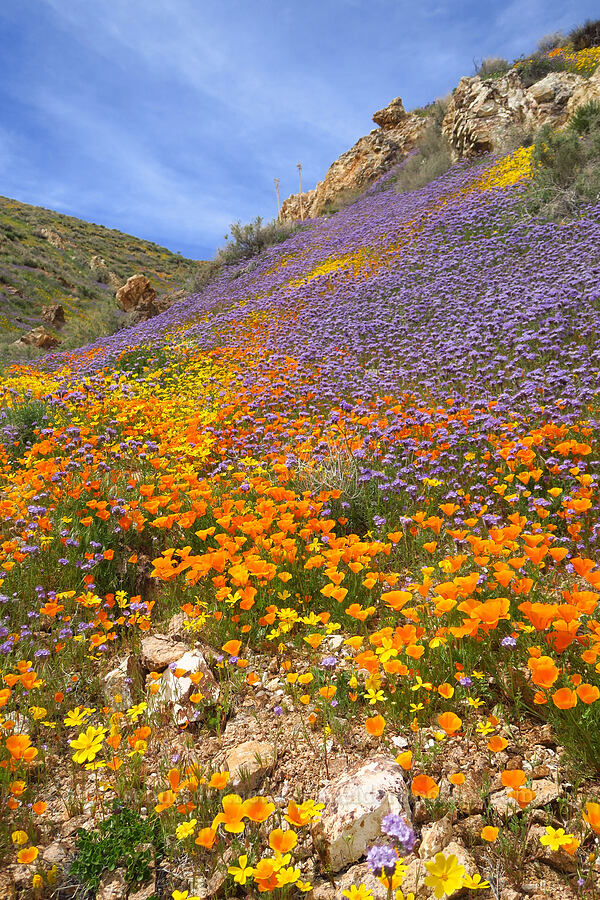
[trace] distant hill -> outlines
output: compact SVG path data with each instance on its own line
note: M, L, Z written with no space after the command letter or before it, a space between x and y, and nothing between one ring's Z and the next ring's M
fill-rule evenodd
M159 294L182 289L193 290L211 263L184 258L156 244L118 231L39 207L0 197L0 356L11 356L10 345L31 329L43 324L42 311L44 306L59 303L65 308L65 323L60 328L46 324L48 330L60 338L62 348L76 347L104 334L111 333L127 321L126 315L115 304L115 291L132 275L143 272ZM30 350L31 355L37 356L40 351Z

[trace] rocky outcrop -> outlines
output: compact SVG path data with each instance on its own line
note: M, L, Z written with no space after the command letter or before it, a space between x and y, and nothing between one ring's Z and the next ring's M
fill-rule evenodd
M59 339L46 330L43 326L38 326L20 337L14 344L18 346L31 346L46 350L53 349L61 343Z
M64 242L62 237L58 233L51 229L44 227L42 227L38 233L53 246L58 249L64 249Z
M52 305L47 305L42 308L41 317L47 323L59 327L65 323L65 316L64 307L60 304L50 304Z
M600 102L600 66L592 76L586 79L582 79L581 83L577 85L570 97L567 104L567 110L569 117L577 107L591 101Z
M116 292L116 301L118 306L123 310L127 312L134 310L139 311L146 310L149 312L154 308L154 304L157 294L154 288L153 289L148 278L141 274L137 274L130 277L125 284Z
M450 144L455 158L476 156L483 153L502 151L515 129L531 133L546 122L557 128L564 124L575 106L570 102L578 91L580 97L587 96L582 90L585 80L582 76L567 72L552 72L528 88L524 87L517 70L513 69L501 78L482 80L479 76L462 78L454 93L442 125L442 130Z
M382 819L390 813L402 816L410 822L408 794L400 766L385 756L376 756L332 780L319 794L319 801L325 805L321 819L313 828L313 840L325 869L336 872L358 860L380 836Z
M227 769L230 774L230 781L231 789L236 792L241 790L250 791L255 790L273 768L275 763L276 753L274 745L270 742L253 740L244 742L235 747L227 754L226 761Z
M318 183L315 189L290 196L283 202L280 217L282 221L295 221L304 218L313 218L333 207L343 195L351 195L365 190L379 177L404 158L413 149L429 119L405 112L402 101L398 96L385 108L374 113L373 120L380 126L358 140L354 146L339 157L329 168L324 179Z

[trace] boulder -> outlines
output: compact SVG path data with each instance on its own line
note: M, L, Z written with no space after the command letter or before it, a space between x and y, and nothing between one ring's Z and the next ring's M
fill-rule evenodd
M59 326L65 323L65 314L63 306L60 304L51 304L43 307L42 309L41 316L44 321L51 325Z
M44 326L38 326L20 337L19 342L28 346L34 346L43 349L52 349L60 344L60 340L45 329Z
M536 795L527 808L530 809L539 809L558 799L562 792L560 786L555 782L550 779L539 779L532 782L532 790L535 791ZM521 812L521 809L514 799L509 796L509 789L502 790L493 792L490 796L490 804L498 815L503 817Z
M418 854L421 859L431 859L438 853L444 850L447 845L452 841L453 835L453 831L451 815L447 814L446 816L423 828L421 843Z
M127 708L133 705L133 697L131 689L131 679L129 676L129 658L125 657L108 673L104 677L103 681L104 687L104 696L109 703L113 703L123 708Z
M324 867L329 871L336 872L358 860L380 836L382 819L389 813L403 815L410 822L410 812L407 789L400 766L393 760L384 756L376 756L364 763L360 763L332 781L320 792L319 801L325 805L321 820L314 825L312 830L314 842Z
M204 656L199 650L191 650L186 652L175 661L163 674L163 688L164 698L167 702L184 704L192 693L198 692L204 695L204 701L210 704L217 704L220 699L220 688L208 666ZM193 681L189 676L196 673L201 673L202 677L199 681Z
M380 110L376 111L372 117L373 122L382 128L394 128L400 125L409 116L405 110L401 97L396 97L388 106Z
M154 309L154 302L157 295L148 278L141 274L137 274L130 277L125 284L116 291L116 301L118 306L122 309L127 312L134 310L150 310Z
M128 888L125 869L119 868L112 872L108 871L103 875L96 893L96 900L127 900L128 892Z
M39 234L53 246L59 249L64 249L64 242L62 238L58 233L51 229L45 227L41 227Z
M228 752L226 756L226 767L230 774L229 784L234 792L242 790L251 791L256 789L266 776L272 770L275 763L276 753L275 746L269 742L252 740L241 743Z
M316 900L340 900L343 891L349 891L352 886L358 887L362 884L371 892L374 900L385 900L388 896L387 890L377 878L371 872L367 863L361 863L353 866L343 873L339 874L334 880L315 885L312 896Z
M149 671L162 671L168 666L179 659L185 654L187 649L186 645L178 641L173 640L164 634L157 633L148 636L143 639L141 643L141 653L140 657L142 665Z

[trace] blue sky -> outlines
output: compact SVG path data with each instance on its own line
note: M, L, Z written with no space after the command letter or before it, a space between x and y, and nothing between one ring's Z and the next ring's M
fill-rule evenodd
M280 177L282 199L297 189L297 161L303 162L303 188L313 187L334 159L372 128L371 114L400 94L408 110L449 92L463 75L473 73L473 59L497 54L512 59L535 48L536 40L548 31L567 30L598 13L597 0L516 0L505 2L470 0L243 0L2 0L0 7L0 194L41 205L150 239L193 258L211 258L232 221L275 216L274 176Z

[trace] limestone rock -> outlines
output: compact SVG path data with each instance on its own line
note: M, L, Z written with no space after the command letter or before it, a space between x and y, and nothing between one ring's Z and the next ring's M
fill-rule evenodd
M64 249L64 242L62 237L55 231L45 227L41 227L39 234L53 246L59 249Z
M208 666L202 653L196 649L186 652L175 661L175 669L171 668L164 672L163 679L164 698L167 702L184 704L189 698L190 694L197 692L203 694L205 701L210 704L217 704L220 698L220 688ZM197 673L201 673L201 678L197 683L188 676ZM187 674L181 674L182 669Z
M401 97L396 97L388 106L374 113L372 117L373 122L382 128L394 128L401 124L406 119L408 115L404 108Z
M14 879L10 871L6 869L0 872L0 900L15 900L16 896L16 889Z
M125 869L120 868L112 872L106 872L103 876L96 893L96 900L127 900L128 890L128 886L125 877Z
M589 77L576 86L567 103L567 111L570 117L578 106L585 104L591 101L600 102L600 67Z
M318 183L315 189L288 197L283 203L280 217L282 221L296 221L301 219L301 204L304 218L313 218L320 215L335 204L340 197L363 191L393 166L407 156L428 123L428 119L404 112L401 99L397 97L386 109L378 111L375 116L386 122L385 126L374 130L359 139L352 148L341 155L329 168L323 180Z
M149 900L149 898L155 894L155 885L154 880L152 880L143 885L136 890L129 893L128 900Z
M532 789L536 792L536 796L530 803L528 808L533 809L538 809L556 800L561 794L561 788L557 783L549 779L539 779L532 782ZM499 816L504 817L508 814L512 814L520 812L520 808L514 799L510 797L508 789L496 791L490 795L490 801L491 805Z
M421 843L418 854L421 859L431 859L438 853L443 851L448 844L452 841L453 832L451 816L449 814L434 822L429 826L423 828Z
M233 791L245 790L253 791L273 768L275 762L276 754L274 745L269 742L252 740L241 743L228 752L226 759L226 766L230 774L229 784Z
M389 813L402 815L410 822L410 813L407 790L400 766L391 759L384 756L376 756L364 763L360 763L330 782L320 793L318 801L325 804L321 820L314 825L312 830L315 846L326 869L335 872L358 860L379 837L382 819Z
M149 310L154 309L154 302L157 295L148 278L141 274L137 274L130 277L124 286L119 289L116 294L116 301L119 307L127 312L133 310Z
M19 340L20 343L30 346L34 346L43 349L52 349L62 342L59 339L50 333L42 326L38 326L22 336Z
M42 853L42 859L48 866L59 865L64 861L67 855L67 851L64 845L61 841L55 841L44 849Z
M552 851L549 847L540 843L540 838L546 834L546 828L540 824L533 824L529 831L527 841L529 858L541 860L560 872L567 873L573 873L577 868L577 860L576 856L572 856L560 847L557 851Z
M513 130L533 131L548 122L555 128L565 123L571 111L569 105L573 96L584 81L583 77L569 72L552 72L528 88L524 86L517 70L513 69L501 78L482 80L479 76L462 78L454 93L442 125L443 134L447 137L456 158L475 156L482 153L502 151Z
M147 636L141 641L141 661L143 666L149 671L162 671L168 666L182 657L187 649L186 645L180 642L174 640L163 634L158 633Z
M60 304L51 304L43 307L41 314L42 319L49 324L59 326L65 323L65 318L64 307Z

